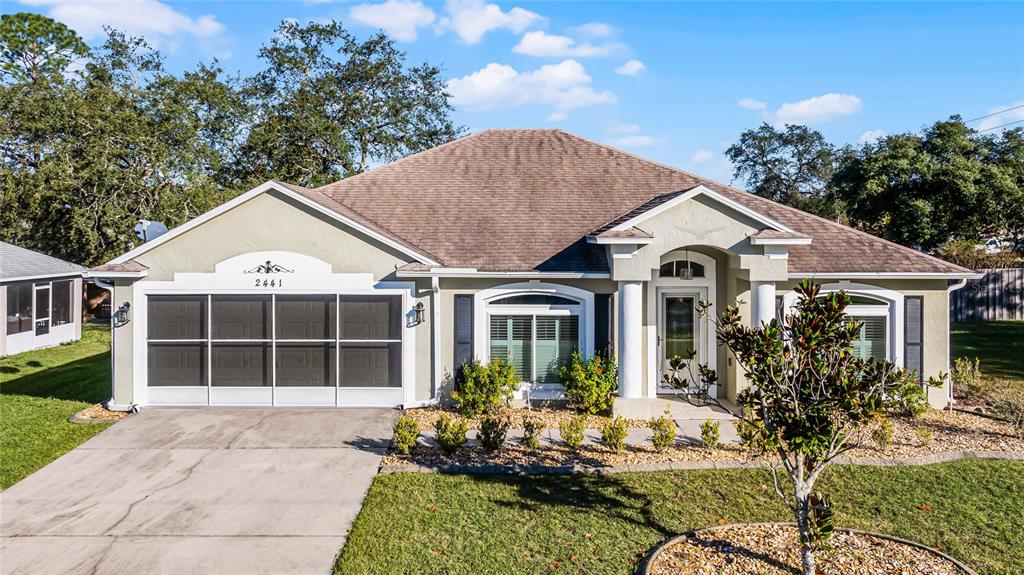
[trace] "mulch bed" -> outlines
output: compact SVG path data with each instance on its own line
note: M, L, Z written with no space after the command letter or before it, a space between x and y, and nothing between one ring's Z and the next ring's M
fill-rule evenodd
M664 546L650 562L647 573L651 575L790 575L800 572L799 537L795 527L781 524L738 524L703 530L675 540ZM932 550L870 534L837 530L828 543L834 549L816 553L818 573L829 575L888 575L893 574L970 575L971 571L962 568L951 559Z
M118 411L111 411L104 408L102 404L95 404L72 415L69 419L72 423L79 423L83 424L88 423L114 422L130 415L128 412Z

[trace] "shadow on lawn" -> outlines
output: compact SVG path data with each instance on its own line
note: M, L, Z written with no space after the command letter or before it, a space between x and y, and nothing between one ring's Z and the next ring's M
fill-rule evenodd
M103 401L110 397L110 362L108 353L103 352L28 374L11 377L10 373L19 373L19 368L6 365L5 374L0 381L0 395L20 395L95 403Z
M567 511L581 509L592 512L599 512L611 518L656 531L664 538L679 533L664 525L655 517L653 500L649 494L639 491L614 475L606 474L589 475L538 475L526 476L481 475L472 477L476 481L506 485L517 489L517 498L511 501L503 500L494 501L498 505L523 511L532 512L543 508L564 507Z

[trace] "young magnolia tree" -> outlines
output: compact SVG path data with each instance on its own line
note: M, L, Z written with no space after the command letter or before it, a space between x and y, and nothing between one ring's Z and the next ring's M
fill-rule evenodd
M815 551L831 536L833 512L828 498L814 489L823 469L854 446L855 430L889 412L911 412L924 401L924 394L914 374L887 361L865 360L853 354L852 342L857 338L862 325L844 314L851 297L841 291L820 296L820 286L805 280L795 290L799 296L794 313L767 325L750 327L743 324L736 306L726 308L715 322L718 339L732 351L751 385L737 399L743 410L740 426L749 444L777 460L771 467L776 491L794 514L799 532L803 575L815 575ZM684 362L674 361L665 381L679 389L691 389L691 384L708 387L718 381L716 372L705 365L699 366L697 375L684 373ZM788 493L781 487L777 470L781 467L790 478L791 488ZM701 317L709 317L709 304L701 303ZM943 376L929 380L929 385L941 385Z

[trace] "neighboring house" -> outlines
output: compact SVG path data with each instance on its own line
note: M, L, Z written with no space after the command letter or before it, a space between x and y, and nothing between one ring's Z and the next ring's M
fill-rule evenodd
M455 368L470 359L508 358L529 386L531 398L559 397L557 368L573 348L613 351L620 367L618 411L633 414L659 413L660 376L668 358L692 350L721 374L717 396L733 399L745 385L742 373L694 307L706 298L719 310L738 301L744 319L768 322L794 302L791 289L801 278L816 278L828 290L845 289L855 297L850 313L864 322L856 353L891 360L929 376L948 370L949 293L975 272L815 216L556 130L487 130L314 190L270 181L88 273L116 284L112 309L129 310L115 330L113 408L141 405L422 405L446 392ZM929 390L932 406L946 405L949 389Z
M0 309L6 309L6 320L0 336L0 357L80 339L82 315L82 272L86 269L78 265L4 242L0 242Z

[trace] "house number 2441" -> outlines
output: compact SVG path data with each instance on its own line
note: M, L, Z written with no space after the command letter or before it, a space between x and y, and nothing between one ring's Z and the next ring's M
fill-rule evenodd
M255 287L283 287L283 279L261 279L257 278L255 281Z

